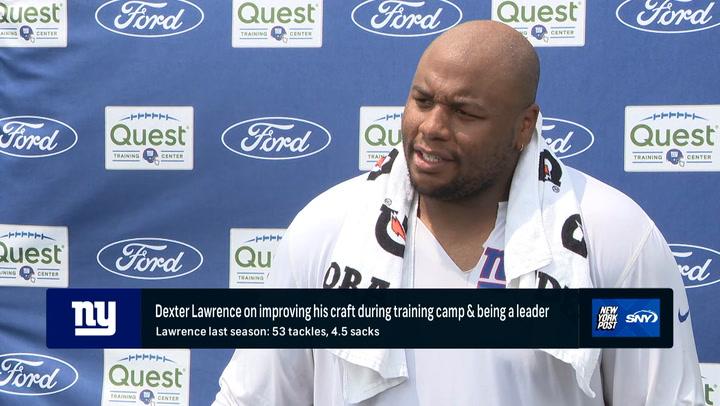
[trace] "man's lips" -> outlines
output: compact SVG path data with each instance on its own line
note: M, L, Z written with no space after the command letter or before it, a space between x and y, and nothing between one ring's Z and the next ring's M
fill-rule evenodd
M450 154L444 151L432 150L419 146L414 147L414 157L415 165L421 170L434 170L446 165L453 160Z

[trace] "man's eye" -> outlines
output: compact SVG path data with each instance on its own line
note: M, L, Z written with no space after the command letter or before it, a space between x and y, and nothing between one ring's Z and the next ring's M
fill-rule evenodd
M467 112L467 111L461 109L457 109L455 110L458 115L464 118L479 118L473 114Z
M418 106L423 107L431 107L432 105L432 100L427 98L417 98L415 99Z

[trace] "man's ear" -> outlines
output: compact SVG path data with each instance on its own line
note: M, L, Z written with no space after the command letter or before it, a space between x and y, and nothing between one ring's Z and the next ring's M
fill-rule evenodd
M520 118L520 127L517 138L515 147L519 151L523 150L525 146L527 146L531 140L534 132L539 114L539 107L537 104L533 103L522 112Z

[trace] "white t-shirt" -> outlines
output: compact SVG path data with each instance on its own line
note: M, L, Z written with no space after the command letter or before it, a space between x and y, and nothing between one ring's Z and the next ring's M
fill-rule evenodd
M584 406L607 405L703 405L703 394L690 317L682 322L674 318L673 349L605 349L589 383L597 397L591 399L578 388L573 368L542 352L533 350L437 349L407 351L409 379L361 403L366 406L438 405L580 405ZM622 193L572 168L567 168L579 200L587 247L591 278L596 288L668 287L674 290L674 314L687 312L688 305L682 280L671 252L656 226L639 207ZM221 388L213 405L344 405L343 388L350 383L344 381L342 361L325 350L240 350L236 351L220 379ZM363 176L342 183L319 196L301 211L288 229L274 258L272 281L275 286L298 287L322 287L323 278L340 226L369 186ZM433 282L422 274L437 269L426 256L415 262L415 272L422 275L415 285ZM462 280L462 274L454 279L461 285L497 281L499 268L493 264L494 273L484 278ZM439 252L425 246L421 255L433 255L438 267L448 264ZM501 251L503 247L492 242L502 222L499 218L486 247ZM416 237L432 244L434 239L417 226Z

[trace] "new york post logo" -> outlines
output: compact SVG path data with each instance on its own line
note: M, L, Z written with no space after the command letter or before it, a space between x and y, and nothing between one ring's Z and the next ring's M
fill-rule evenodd
M592 337L660 337L660 299L592 299L593 322Z
M116 301L72 301L70 306L74 309L75 331L75 336L113 336L116 332Z
M53 333L47 335L47 348L137 348L141 346L140 330L141 320L140 308L141 300L141 291L137 289L47 289L46 331Z

